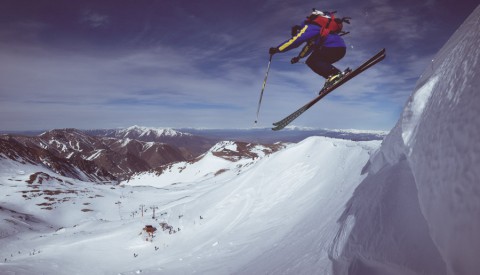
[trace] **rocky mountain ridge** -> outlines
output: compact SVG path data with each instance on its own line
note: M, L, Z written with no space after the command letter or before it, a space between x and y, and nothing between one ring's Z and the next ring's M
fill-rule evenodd
M47 167L59 174L77 179L93 181L114 181L136 172L148 170L167 163L186 160L191 153L185 154L174 146L165 143L140 141L135 139L92 136L76 129L56 129L34 137L14 135L0 135L0 157L7 158L21 162L42 165Z
M137 126L132 126L127 128L121 129L86 130L84 132L90 135L120 139L131 139L146 142L156 142L165 143L177 148L183 155L187 159L191 159L197 157L205 152L218 141L217 139L207 138L200 135L195 135L182 131L175 130L170 128L156 128Z
M232 161L246 157L251 158L258 157L258 149L255 144L242 142L228 141L218 142L214 140L170 129L158 129L134 126L125 129L85 131L71 128L67 129L57 129L45 132L37 136L14 135L10 134L0 135L0 157L23 163L28 163L43 166L63 176L81 180L97 182L118 182L138 173L157 170L163 170L165 166L178 162L196 162L206 151ZM260 153L264 155L275 151L282 146L276 145L262 147L267 151Z

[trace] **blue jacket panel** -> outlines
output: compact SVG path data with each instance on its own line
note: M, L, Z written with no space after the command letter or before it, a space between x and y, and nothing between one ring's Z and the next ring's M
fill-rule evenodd
M325 40L323 44L324 47L346 47L346 45L343 39L340 35L336 34L329 34Z
M320 46L320 33L321 27L317 25L313 24L304 24L300 30L297 35L284 42L277 47L280 52L285 52L290 50L296 48L305 42L309 42L316 46ZM329 34L323 43L323 47L346 47L344 40L339 35L335 34Z

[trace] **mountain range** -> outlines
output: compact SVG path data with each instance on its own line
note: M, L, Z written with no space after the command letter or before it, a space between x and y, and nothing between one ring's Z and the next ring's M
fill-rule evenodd
M270 141L272 145L279 140L286 142L298 140L310 135L318 134L318 130L292 130L283 135L277 136L272 136L272 131L263 129L249 130L197 130L189 129L191 133L167 128L153 128L138 126L127 127L129 128L117 129L80 130L76 129L58 129L47 131L37 135L6 134L0 135L0 155L13 160L44 165L52 169L56 173L77 179L105 182L118 181L125 179L136 173L144 172L154 169L163 169L162 166L181 161L192 161L206 152L217 143L223 140L229 140L236 141L240 147L244 148L241 154L249 155L249 141L255 140L262 141ZM325 136L335 135L350 139L375 140L384 136L383 132L364 132L321 130Z
M182 161L196 157L208 146L208 142L203 138L172 131L150 136L151 130L144 131L144 135L138 131L139 127L115 131L101 131L105 135L97 136L75 129L58 129L45 132L37 136L7 135L0 135L0 154L12 160L44 165L50 168L56 173L77 179L97 181L117 181L134 173L148 170L171 162Z

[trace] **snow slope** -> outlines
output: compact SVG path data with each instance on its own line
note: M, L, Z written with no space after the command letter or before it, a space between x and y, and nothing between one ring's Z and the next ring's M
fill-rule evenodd
M39 220L25 219L25 226L19 229L17 224L0 229L4 232L16 232L0 238L0 274L7 274L133 274L137 273L148 274L219 274L298 273L311 274L320 270L330 270L326 244L330 243L339 227L336 222L351 194L364 177L361 172L371 153L381 145L379 141L358 142L318 137L313 137L269 155L264 155L247 167L226 165L230 170L216 176L202 177L197 182L187 178L158 188L147 186L122 186L96 185L76 180L71 186L67 179L43 169L50 179L30 184L25 182L39 167L2 160L0 178L2 193L0 214L2 218L19 220L23 217L35 217ZM146 235L140 231L148 223L158 228L152 242L145 241ZM220 167L213 158L225 159L212 154L204 158L205 163L215 164L215 169ZM172 227L164 232L160 226L161 221ZM66 191L57 195L49 193L46 189ZM70 196L66 190L77 190L76 196ZM233 144L224 144L222 148L235 149ZM52 202L50 211L41 203ZM152 220L154 206L156 215ZM21 199L24 194L30 199Z
M178 183L184 183L188 182L192 183L202 181L216 177L222 174L222 178L231 178L252 166L259 160L279 149L283 147L281 144L273 145L269 147L247 143L230 141L222 141L213 146L210 150L195 160L189 161L178 162L161 167L158 171L150 171L134 174L128 181L121 183L132 186L152 186L158 188Z
M331 248L329 253L334 261L334 274L480 274L480 184L480 145L478 141L480 134L480 96L478 89L480 82L480 5L456 32L436 56L419 81L403 112L402 116L395 127L385 139L380 150L369 161L368 176L357 188L340 220L341 228L338 233L338 238ZM351 219L356 221L352 228ZM344 235L350 235L345 242Z

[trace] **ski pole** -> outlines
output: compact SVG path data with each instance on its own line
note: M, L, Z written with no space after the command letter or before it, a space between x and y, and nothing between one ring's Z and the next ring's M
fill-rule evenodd
M269 72L271 63L272 61L273 54L271 54L269 60L265 76L262 87L258 104L256 116L255 124L257 124L259 115L260 108L264 91L265 89L266 84Z

